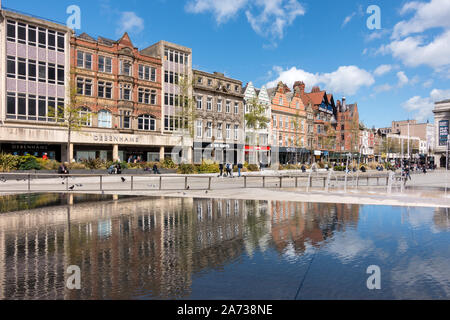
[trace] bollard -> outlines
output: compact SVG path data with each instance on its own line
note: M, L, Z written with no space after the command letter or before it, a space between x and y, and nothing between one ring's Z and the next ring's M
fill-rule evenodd
M298 188L298 177L295 177L295 188Z
M247 188L247 176L244 176L244 188Z
M162 176L160 176L159 183L159 190L162 190Z
M280 188L282 188L282 181L283 177L280 177Z
M323 181L323 187L326 188L326 179L324 176Z
M131 191L135 190L134 189L134 176L131 176Z
M31 176L32 175L28 174L28 192L32 191L31 190Z
M66 190L68 193L69 187L69 181L68 176L65 177Z
M104 177L100 176L100 191L103 191L103 178Z
M209 181L208 190L211 190L211 185L212 177L209 177Z
M265 176L263 176L263 188L265 188Z
M188 184L188 178L186 175L185 180L185 190L187 190Z

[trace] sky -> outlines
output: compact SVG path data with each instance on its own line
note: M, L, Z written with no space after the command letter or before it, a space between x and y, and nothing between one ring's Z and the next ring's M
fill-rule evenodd
M241 80L245 84L251 81L256 86L274 87L281 80L291 87L295 81L303 80L309 91L314 85L334 94L335 100L346 97L348 103L358 103L361 121L368 127L389 127L392 120L416 119L422 122L433 121L432 111L434 102L450 98L450 0L401 1L397 0L362 1L342 0L132 0L125 1L115 0L40 0L2 0L2 6L63 23L70 17L66 9L71 5L77 5L81 10L81 29L75 31L79 34L85 32L91 35L119 39L124 32L128 32L135 46L142 49L160 40L170 41L193 49L193 67L208 72L223 72L227 76Z

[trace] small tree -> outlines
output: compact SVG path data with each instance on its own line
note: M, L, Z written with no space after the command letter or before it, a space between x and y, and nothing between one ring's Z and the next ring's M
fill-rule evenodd
M267 129L270 119L266 117L266 109L265 105L261 104L258 98L254 97L247 102L249 112L244 115L247 128L252 129L252 143L256 145L256 138L257 130L262 129Z
M180 99L178 109L176 113L179 118L178 122L178 127L181 131L181 144L183 147L183 153L192 146L186 144L187 139L186 141L185 137L189 137L194 138L195 132L195 122L198 117L196 106L196 100L193 96L193 81L186 75L179 77L178 81L178 85L180 90Z
M49 106L48 111L49 109L48 116L56 119L56 123L67 130L67 143L66 157L68 162L71 162L70 145L71 145L72 133L80 131L82 127L86 125L90 120L91 117L89 113L85 112L81 112L82 110L80 105L82 102L79 97L77 88L71 79L69 86L69 101L63 106L58 105L56 109Z

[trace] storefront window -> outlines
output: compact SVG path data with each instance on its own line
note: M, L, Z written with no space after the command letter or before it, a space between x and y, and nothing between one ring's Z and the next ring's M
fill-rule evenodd
M98 127L103 128L111 128L112 126L112 116L110 112L106 110L102 110L98 112Z

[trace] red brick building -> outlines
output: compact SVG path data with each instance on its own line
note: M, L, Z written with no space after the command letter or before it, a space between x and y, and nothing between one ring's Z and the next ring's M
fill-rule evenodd
M82 107L82 112L89 115L85 125L88 131L92 131L91 138L80 144L74 146L74 159L79 160L85 158L119 159L124 160L138 158L143 161L154 161L164 157L164 147L176 146L180 142L173 138L161 135L161 111L162 63L161 59L142 54L132 43L127 32L117 41L99 37L95 39L84 33L71 39L71 64L72 70L71 79L78 92L78 102ZM98 145L91 143L98 141Z
M337 102L337 130L336 152L341 153L359 153L360 132L358 107L357 103L351 104L347 104L345 97L342 100Z

